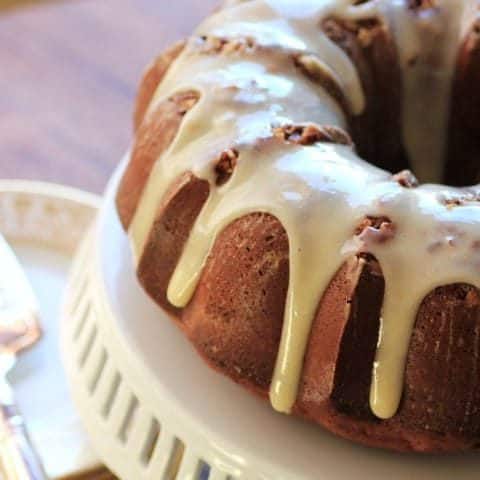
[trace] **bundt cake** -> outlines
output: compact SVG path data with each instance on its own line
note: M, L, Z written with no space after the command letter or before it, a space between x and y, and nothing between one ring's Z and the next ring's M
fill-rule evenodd
M480 182L480 0L229 0L200 26L193 37L165 52L148 70L141 85L135 116L135 142L116 197L119 217L130 238L139 280L146 291L175 321L211 366L265 399L269 398L274 409L315 421L337 435L368 445L404 451L447 452L479 448L480 440L480 185L468 187Z

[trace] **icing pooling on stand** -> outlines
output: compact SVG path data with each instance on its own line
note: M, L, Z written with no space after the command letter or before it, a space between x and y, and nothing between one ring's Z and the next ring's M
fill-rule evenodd
M282 141L274 132L276 127L302 124L333 125L346 130L347 116L329 92L307 78L295 64L292 57L308 59L312 67L329 73L344 93L349 115L360 115L366 104L359 77L351 59L320 30L321 21L330 17L353 21L378 17L394 31L401 59L420 48L411 33L421 27L399 11L406 9L404 1L376 0L354 6L347 0L252 0L232 3L204 22L159 86L149 110L178 92L198 91L200 100L186 115L174 142L153 168L129 230L136 259L140 259L162 200L174 181L187 171L210 182L210 195L196 221L168 287L168 299L174 306L183 307L190 301L217 235L234 220L253 212L267 212L279 219L288 234L290 274L282 337L270 391L271 404L278 410L289 413L296 399L310 330L319 302L327 286L346 259L363 251L373 254L381 263L386 285L377 353L372 375L371 409L380 419L394 416L402 396L405 362L417 311L424 297L436 287L462 281L480 287L480 234L478 222L479 207L473 202L449 209L444 200L464 196L467 190L427 185L408 190L392 180L391 174L366 163L347 145L320 143L304 146ZM423 169L426 177L439 175L443 162L441 146L431 158L423 156L425 145L420 141L424 119L405 111L405 136L418 132L418 139L406 138L418 170L433 159L433 169ZM387 242L377 242L374 236L355 237L354 230L365 216L389 217L395 225L395 235ZM223 186L215 186L215 163L221 152L234 148L240 154L232 177ZM248 40L253 44L231 52L202 52L202 36ZM452 10L478 4L476 1L439 0L439 23L462 16ZM448 95L435 99L438 122L427 131L443 139ZM432 90L442 92L451 83L453 64L449 59L440 65ZM462 30L454 26L448 37L456 40L448 49L457 52ZM403 75L413 85L415 73ZM468 190L473 195L480 193L480 186ZM441 42L438 48L442 51L447 47Z

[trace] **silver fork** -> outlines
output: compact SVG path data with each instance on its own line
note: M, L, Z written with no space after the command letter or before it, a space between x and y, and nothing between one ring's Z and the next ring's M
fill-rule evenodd
M34 294L22 268L13 252L3 237L0 234L0 462L2 472L7 480L43 480L47 478L40 460L31 443L25 424L17 407L12 389L8 381L8 375L15 366L18 354L38 341L41 334L38 319L38 305Z

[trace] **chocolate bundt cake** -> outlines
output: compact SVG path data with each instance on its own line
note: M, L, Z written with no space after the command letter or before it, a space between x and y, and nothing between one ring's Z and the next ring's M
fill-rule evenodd
M168 50L148 69L140 90L135 117L136 139L117 196L118 213L131 242L139 280L146 291L175 321L211 366L265 399L269 398L275 410L304 417L347 439L368 445L404 451L443 452L476 449L480 444L480 189L480 178L480 0L232 0L204 22L191 39Z

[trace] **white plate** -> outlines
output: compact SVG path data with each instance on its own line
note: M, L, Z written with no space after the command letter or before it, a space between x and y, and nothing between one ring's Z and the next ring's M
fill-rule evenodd
M72 279L66 307L71 314L63 335L65 358L74 395L85 424L102 459L124 480L171 478L166 467L174 462L179 469L177 480L207 478L204 473L210 468L209 479L336 480L405 480L410 479L435 480L478 480L480 470L480 456L471 454L449 457L402 455L364 448L334 437L320 428L293 418L275 413L267 403L259 400L206 366L186 339L141 289L134 274L128 241L115 214L113 201L116 184L116 178L111 183L96 229L80 254ZM160 434L153 442L149 432L156 421L160 426ZM152 458L144 459L145 445L153 452ZM178 443L184 447L177 459L173 459Z
M22 354L11 378L20 407L28 425L33 441L37 448L50 478L60 478L99 466L98 458L92 450L69 397L65 378L59 355L58 324L60 303L72 254L96 212L99 201L95 196L56 185L24 181L0 181L0 230L11 243L30 280L39 299L43 337L32 349Z

